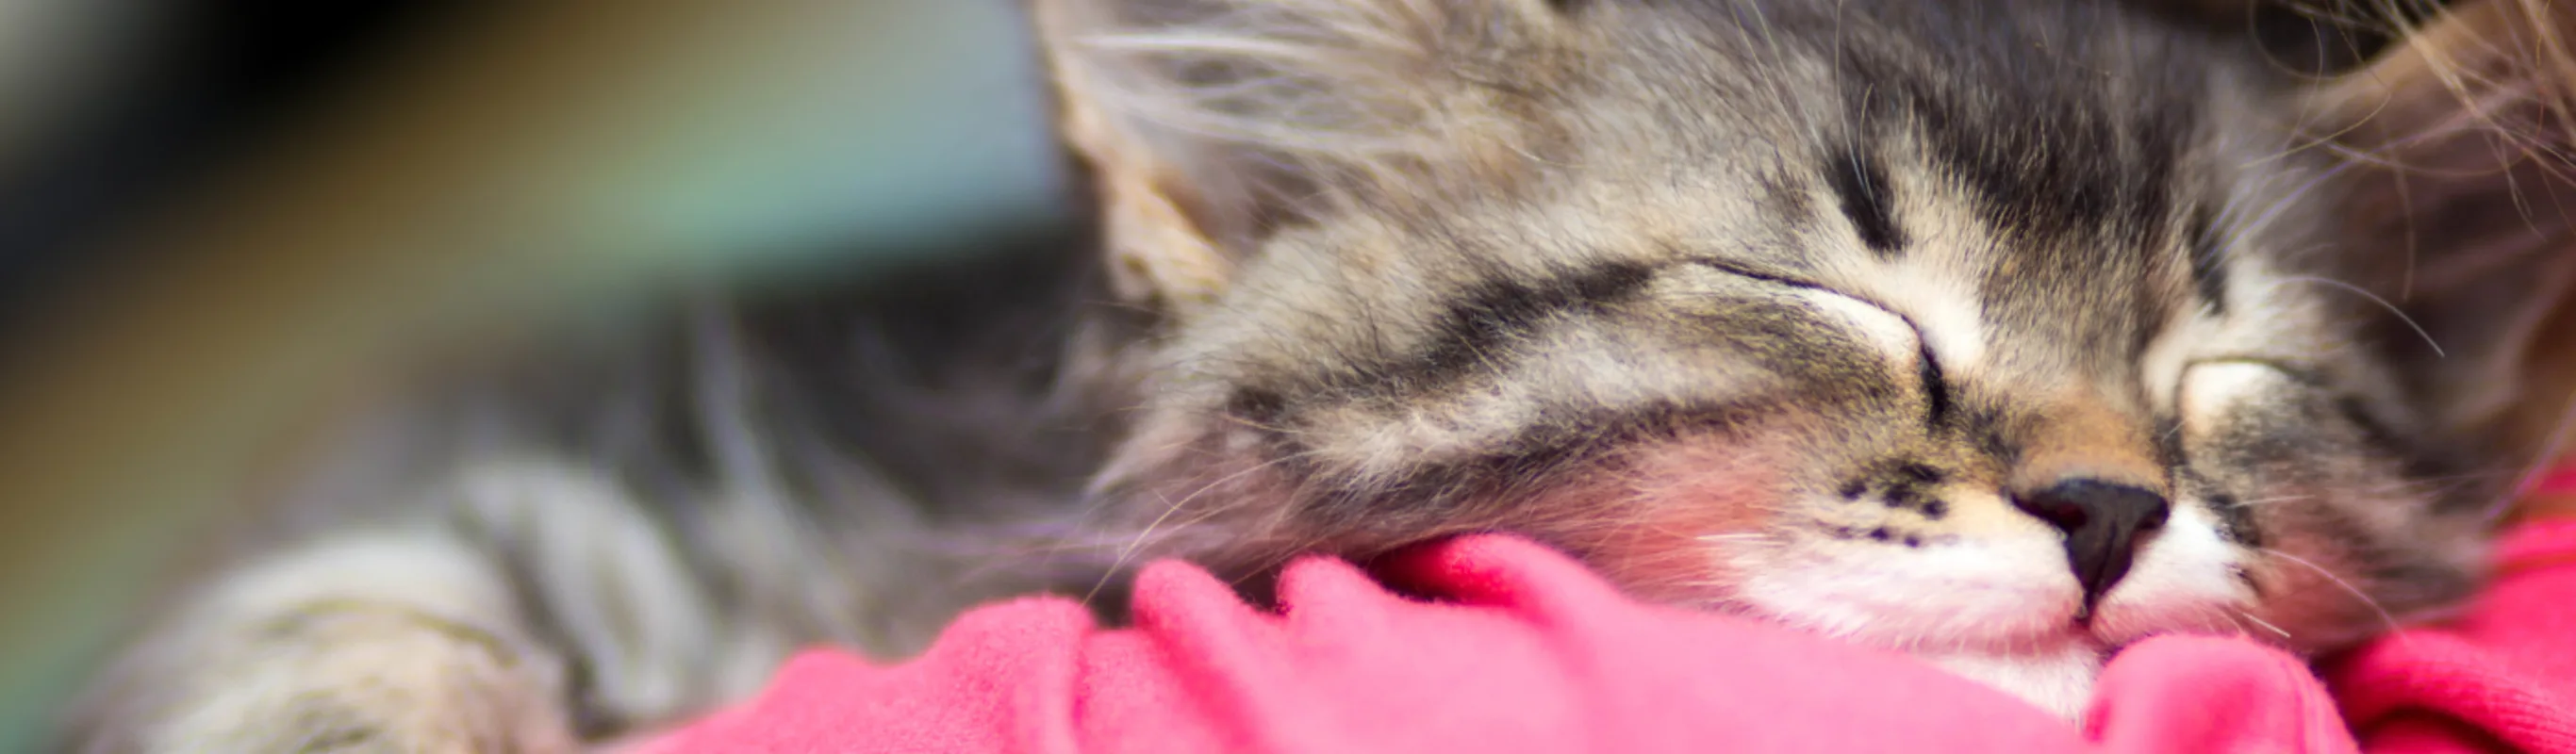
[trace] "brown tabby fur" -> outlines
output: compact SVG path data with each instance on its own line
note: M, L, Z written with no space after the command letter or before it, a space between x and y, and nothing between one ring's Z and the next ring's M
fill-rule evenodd
M965 604L1018 590L1091 588L1145 557L1187 557L1249 578L1307 551L1361 558L1450 533L1509 530L1577 554L1632 592L1905 650L2058 711L2078 709L2103 656L2150 633L2244 632L2302 650L2326 650L2447 608L2477 586L2484 537L2517 484L2557 447L2576 363L2557 347L2568 278L2567 49L2576 11L2539 0L2482 0L2430 17L2361 66L2289 66L2227 17L2245 5L2051 0L1038 0L1032 5L1070 146L1091 179L1096 258L1050 242L918 280L712 311L390 408L296 498L299 516L234 567L184 589L95 690L66 746L93 752L562 750L684 716L745 693L788 648L819 639L905 652ZM2047 507L2073 489L2112 490L2154 510L2116 543L2126 577L2079 578L2078 523Z

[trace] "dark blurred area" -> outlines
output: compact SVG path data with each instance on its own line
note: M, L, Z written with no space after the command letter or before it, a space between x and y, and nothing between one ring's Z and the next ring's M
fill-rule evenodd
M713 278L740 288L858 277L1062 229L1055 162L1032 64L1010 0L858 0L748 4L670 2L471 4L454 2L260 3L225 0L0 0L0 418L0 633L0 751L21 751L192 537L253 505L280 448L443 348L610 316Z
M368 3L314 3L160 0L153 2L108 2L88 8L30 8L91 16L94 57L77 62L92 69L31 86L65 85L63 90L37 92L24 96L62 100L53 109L26 116L0 179L0 308L0 315L18 323L44 291L57 287L84 264L99 263L100 236L114 232L121 220L169 199L250 138L290 117L333 83L424 26L473 10L457 3L392 0Z

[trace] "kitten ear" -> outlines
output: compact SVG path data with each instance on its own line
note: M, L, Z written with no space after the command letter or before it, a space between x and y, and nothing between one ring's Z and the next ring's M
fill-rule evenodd
M1237 268L1273 228L1362 200L1370 186L1389 187L1449 161L1443 158L1493 137L1501 119L1486 118L1483 133L1467 134L1478 108L1464 92L1478 62L1545 29L1559 11L1548 0L1033 0L1038 35L1054 81L1061 135L1090 171L1115 291L1130 302L1181 315L1221 294Z
M2504 442L2513 449L2539 451L2576 381L2568 347L2543 344L2544 334L2568 332L2566 298L2576 260L2576 120L2569 117L2576 87L2576 5L2557 0L2474 0L2439 14L2392 45L2378 60L2321 88L2310 101L2311 126L2344 155L2331 184L2342 193L2336 210L2354 247L2334 251L2352 264L2353 279L2403 312L2379 333L2406 389L2430 402L2449 437Z

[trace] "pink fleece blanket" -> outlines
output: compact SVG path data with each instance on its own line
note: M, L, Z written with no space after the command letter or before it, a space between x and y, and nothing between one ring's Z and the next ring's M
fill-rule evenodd
M815 650L792 661L760 698L644 747L654 754L757 752L1595 752L1826 751L2403 752L2576 751L2576 520L2522 526L2501 547L2503 578L2459 622L2395 634L2325 665L2322 678L2300 660L2246 639L2197 637L2153 638L2123 651L2107 668L2085 720L2073 724L1905 657L1833 642L1750 621L1632 602L1565 556L1502 536L1460 539L1396 559L1377 575L1437 601L1400 597L1349 564L1315 558L1286 571L1281 614L1251 608L1210 575L1180 563L1155 564L1140 576L1134 628L1103 631L1071 600L1032 597L966 614L923 657L887 666L834 650Z

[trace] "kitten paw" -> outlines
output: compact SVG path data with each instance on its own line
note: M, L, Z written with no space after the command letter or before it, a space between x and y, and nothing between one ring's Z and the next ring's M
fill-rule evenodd
M395 605L351 602L312 604L245 631L179 693L178 702L160 717L146 749L155 752L461 754L471 752L570 753L580 751L558 691L558 668L532 650L481 630Z

